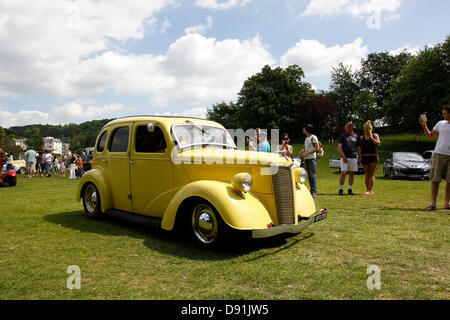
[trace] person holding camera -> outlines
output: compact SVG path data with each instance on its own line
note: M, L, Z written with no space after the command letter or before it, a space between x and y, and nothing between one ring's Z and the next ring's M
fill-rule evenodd
M438 137L433 156L430 174L431 188L431 204L424 210L429 211L436 210L437 206L437 198L439 187L442 177L446 177L446 188L444 205L444 209L450 209L449 200L450 202L450 105L443 106L442 115L444 120L439 121L434 127L431 132L427 126L427 119L424 115L419 118L419 122L422 126L425 134L429 140Z

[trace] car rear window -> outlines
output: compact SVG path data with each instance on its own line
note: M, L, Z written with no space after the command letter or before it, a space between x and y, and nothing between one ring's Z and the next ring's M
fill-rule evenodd
M129 132L129 128L127 127L123 127L116 129L112 134L111 142L109 148L110 152L126 152L128 149Z

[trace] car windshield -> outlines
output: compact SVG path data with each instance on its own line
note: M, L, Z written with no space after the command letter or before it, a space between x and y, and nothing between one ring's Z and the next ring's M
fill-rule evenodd
M236 146L233 140L227 131L222 128L206 125L196 124L191 122L186 124L177 124L172 127L173 136L175 141L180 148L183 148L195 146L210 146L222 148L229 148L236 149Z
M424 159L421 155L414 153L394 153L393 157L395 161L424 161Z

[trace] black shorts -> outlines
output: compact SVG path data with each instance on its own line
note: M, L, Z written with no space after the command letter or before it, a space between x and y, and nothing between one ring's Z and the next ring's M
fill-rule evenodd
M378 157L379 156L362 156L362 164L364 165L368 165L372 163L377 163L379 162Z

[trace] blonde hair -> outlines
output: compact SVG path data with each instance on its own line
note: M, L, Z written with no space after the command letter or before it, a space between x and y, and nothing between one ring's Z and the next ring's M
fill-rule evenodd
M371 130L373 130L373 128L371 120L368 120L364 125L364 130L366 127L370 127Z

